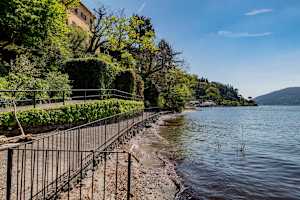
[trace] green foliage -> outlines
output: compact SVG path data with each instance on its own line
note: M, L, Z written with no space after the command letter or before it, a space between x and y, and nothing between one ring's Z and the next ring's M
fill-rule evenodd
M15 63L11 63L11 69L7 76L0 78L0 89L5 90L15 90L19 91L24 90L53 90L64 89L69 90L71 89L70 82L67 75L60 72L53 71L49 72L43 72L43 65L45 65L41 59L38 59L29 54L24 54L16 58ZM25 99L28 97L34 95L27 92L19 92L15 93L0 93L0 97L3 99ZM63 96L58 92L54 92L50 94L46 92L40 91L36 93L36 98L46 99L50 97L53 98L60 96ZM69 96L69 93L64 94Z
M48 85L49 90L64 90L64 94L62 91L54 92L51 93L51 97L54 98L61 98L63 95L68 96L71 94L71 87L69 77L67 74L63 74L60 72L51 72L47 74L46 81Z
M112 88L123 91L133 94L140 95L138 96L143 96L144 94L144 83L142 79L135 71L131 70L124 70L120 72L119 72L115 78L115 79L112 85Z
M40 77L41 75L41 71L37 66L37 61L31 61L30 59L30 55L26 54L23 54L16 59L14 63L11 63L11 69L8 75L2 78L8 84L3 85L3 89L8 90L28 90L37 89L35 90L46 88L47 90L47 83L44 79ZM25 92L19 92L15 94L11 93L6 93L8 94L2 93L1 97L5 99L15 99L13 98L21 99L25 99L28 94ZM46 94L42 92L41 92L37 94L37 97L45 98Z
M112 16L110 21L112 22L112 28L108 38L108 43L110 50L119 52L121 56L119 57L121 62L125 58L129 59L135 57L134 53L138 52L142 52L144 50L155 50L155 45L154 41L155 33L153 29L148 26L152 26L150 21L144 17L142 17L135 15L131 17L127 18L121 14L120 16Z
M130 70L126 70L121 72L116 76L112 86L115 89L119 90L133 94L135 94L136 88L136 75L134 71Z
M156 50L155 41L154 43L155 35L155 31L152 24L151 19L145 16L133 15L128 19L129 23L128 25L129 27L128 33L129 39L128 43L130 48L138 48L141 53L145 50L151 51L152 52Z
M69 75L72 82L73 88L78 89L100 89L110 88L113 81L115 77L119 70L119 68L114 65L110 65L110 64L105 62L99 58L91 57L90 58L70 59L65 64L65 70Z
M68 42L70 50L71 50L74 57L84 57L85 52L87 48L88 42L88 38L89 34L81 28L76 26L70 26L70 29L68 33Z
M136 81L135 79L136 85L136 95L143 96L144 96L144 82L141 77L141 75L140 77L137 73L136 75Z
M144 93L145 105L147 107L153 107L158 106L163 107L163 105L160 101L159 96L160 93L157 87L153 82L148 80L147 84L146 82L147 87L144 89Z
M217 105L226 106L240 106L257 105L252 100L252 102L247 100L239 94L238 89L234 88L233 86L215 82L211 82L206 79L202 78L202 79L197 80L197 85L195 88L196 94L196 98L201 100L204 101L210 100L214 101Z
M95 11L96 17L88 33L78 27L66 26L67 10L78 5L79 0L6 0L0 2L0 75L0 89L27 90L31 89L52 90L62 89L69 90L72 84L74 89L103 89L114 88L134 94L145 96L145 106L152 106L159 105L164 108L179 111L183 108L186 102L196 97L202 100L212 100L221 105L247 105L252 103L239 95L238 90L229 85L209 81L204 79L198 80L197 76L190 74L183 70L184 61L180 58L181 52L176 51L168 41L163 39L157 42L153 25L151 19L145 16L134 15L129 17L124 15L124 11L118 13L109 11L104 6L99 8ZM1 93L1 98L9 99L13 98L26 99L30 94L17 92L17 96ZM59 92L46 93L38 91L37 98L59 97L63 95ZM46 118L40 111L34 111L41 115ZM68 75L60 73L64 70Z
M179 112L181 112L188 100L190 100L192 94L190 88L186 85L177 85L173 87L171 87L169 91L165 93L162 93L160 97L159 98L159 106L165 109L172 110Z
M143 55L145 51L152 52L156 49L155 40L155 33L151 23L151 19L141 16L134 15L130 17L126 17L123 12L116 14L109 11L105 7L101 7L96 10L96 15L97 17L91 29L91 35L89 44L86 52L92 54L106 53L111 56L118 61L119 65L126 69L134 69L136 66L138 61Z
M159 105L164 108L167 109L177 111L181 111L184 107L187 102L188 101L192 98L193 90L192 92L193 82L193 77L185 72L185 71L178 69L174 68L176 69L168 70L170 71L166 74L165 81L165 86L164 84L165 89L160 94L159 101Z
M226 106L241 106L242 104L238 101L226 100L222 100L219 104L219 105Z
M33 63L39 63L35 67L39 68L42 77L44 78L48 72L59 70L61 64L70 54L67 36L69 29L66 23L67 15L67 9L73 6L77 6L78 0L66 0L62 1L52 0L5 0L0 2L1 9L0 14L0 70L3 76L7 76L11 69L11 63L15 63L20 57L29 53L31 54L29 61Z
M104 100L91 102L83 104L77 104L62 106L58 108L46 109L35 109L23 111L18 112L17 115L20 122L25 129L34 127L56 125L72 124L74 125L93 121L107 117L117 114L143 110L144 108L143 102L125 100L113 99L108 100ZM0 127L5 129L10 128L16 128L16 124L15 119L12 112L5 112L0 114Z
M0 58L0 77L7 75L9 71L9 65L3 61L2 62Z
M63 39L67 30L66 21L67 14L66 13L66 9L61 1L53 0L6 0L0 2L0 26L1 34L0 32L1 39L0 43L4 44L6 46L10 44L15 44L21 46L32 48L33 47L38 47L42 43L49 40L51 44L59 45L60 46Z
M61 1L65 7L69 9L69 8L73 8L77 6L79 4L80 0L61 0Z

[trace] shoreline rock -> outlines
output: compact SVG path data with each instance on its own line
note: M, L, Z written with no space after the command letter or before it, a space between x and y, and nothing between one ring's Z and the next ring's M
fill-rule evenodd
M180 179L175 170L176 164L158 147L164 145L168 145L168 142L163 137L159 135L160 126L162 126L165 124L164 120L168 120L174 118L178 116L178 114L169 114L161 116L157 122L153 124L150 128L146 128L139 134L130 140L127 144L120 148L120 150L124 150L131 153L139 160L139 164L135 166L134 170L139 171L133 175L135 175L134 180L139 180L137 185L135 186L138 191L137 197L133 199L141 199L152 200L156 199L165 200L171 200L176 199L177 194L179 194L182 190L182 185Z
M166 148L170 145L167 140L160 136L159 131L165 120L175 118L178 114L162 115L156 123L150 123L151 127L149 128L145 128L127 143L118 147L115 151L120 152L130 152L134 157L131 169L131 199L136 200L172 200L177 199L177 195L181 193L183 189L180 179L175 170L176 166L175 162L172 159L172 152L164 151L162 147ZM94 190L94 196L101 197L105 196L108 199L122 199L126 196L127 182L127 169L126 158L119 157L118 172L118 177L120 177L116 184L115 177L116 173L115 169L116 165L116 159L112 157L109 161L106 162L105 169L106 184L103 186L104 166L102 165L98 167L94 174L94 182L97 186ZM82 183L82 192L84 199L90 199L90 195L92 190L91 178L85 178ZM74 200L78 197L79 191L79 186L75 185L71 190L69 196ZM60 196L63 200L68 194L64 193ZM116 194L115 187L118 184L118 189ZM102 193L105 187L106 193ZM87 176L91 177L91 174Z

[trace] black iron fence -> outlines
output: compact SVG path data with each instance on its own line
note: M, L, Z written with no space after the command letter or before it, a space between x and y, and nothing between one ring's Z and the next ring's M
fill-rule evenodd
M90 100L94 100L114 98L122 99L139 100L143 100L143 96L136 95L126 92L114 89L73 89L69 90L0 90L0 108L6 107L10 105L10 100L14 100L17 106L33 106L33 107L56 103L65 104L70 102L74 103L78 102L82 102Z
M144 124L159 116L159 108L152 108L137 112L133 112L116 115L67 130L40 136L29 142L20 144L10 148L5 151L0 151L0 171L2 178L0 178L0 197L7 200L48 199L130 199L131 190L131 167L132 155L124 152L112 152L121 143L127 140L134 135L142 128Z
M17 149L8 149L8 163L12 163L7 173L7 177L12 177L7 188L7 194L6 199L15 199L19 200L36 199L114 199L129 199L132 191L131 180L132 166L133 158L131 154L126 152L86 151L56 150Z

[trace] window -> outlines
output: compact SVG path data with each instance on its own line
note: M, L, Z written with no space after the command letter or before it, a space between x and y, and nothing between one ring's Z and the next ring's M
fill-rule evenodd
M76 7L74 11L77 15L78 13L78 9Z
M87 19L86 15L84 15L81 11L81 16L85 21Z

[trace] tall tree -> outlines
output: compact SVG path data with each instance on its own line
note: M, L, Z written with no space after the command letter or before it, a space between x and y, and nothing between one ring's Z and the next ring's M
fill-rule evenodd
M84 54L86 49L88 45L88 36L89 34L81 28L76 26L71 26L69 31L68 36L69 41L68 41L71 52L72 50L73 56L74 57L80 57Z
M181 53L174 50L170 44L165 40L163 38L158 44L158 48L156 52L155 53L149 52L150 53L144 55L144 57L148 62L148 64L141 66L140 73L141 73L143 78L146 79L150 77L151 76L155 75L155 73L160 73L160 76L161 75L169 71L169 70L174 68L182 63L183 61L178 58L178 57Z
M117 17L113 16L113 13L109 12L106 7L103 6L95 10L96 17L95 21L91 24L90 29L91 35L90 39L89 44L86 50L86 53L92 54L96 54L96 53L101 51L105 52L107 48L106 46L109 40L110 35L111 35L113 23L115 23Z
M37 47L46 40L50 40L50 41L58 44L61 38L63 37L67 30L66 21L66 9L62 3L56 0L6 0L0 2L1 9L0 12L0 48L2 49L8 45L13 44L21 46L33 48Z
M74 7L75 7L79 4L80 0L61 0L61 1L67 9Z
M6 65L17 58L18 56L27 52L30 52L36 55L47 51L47 54L55 55L55 58L68 55L67 35L68 29L66 22L67 14L66 6L61 1L53 0L5 0L0 2L1 9L0 10L0 65ZM54 50L53 52L49 52L49 50Z

